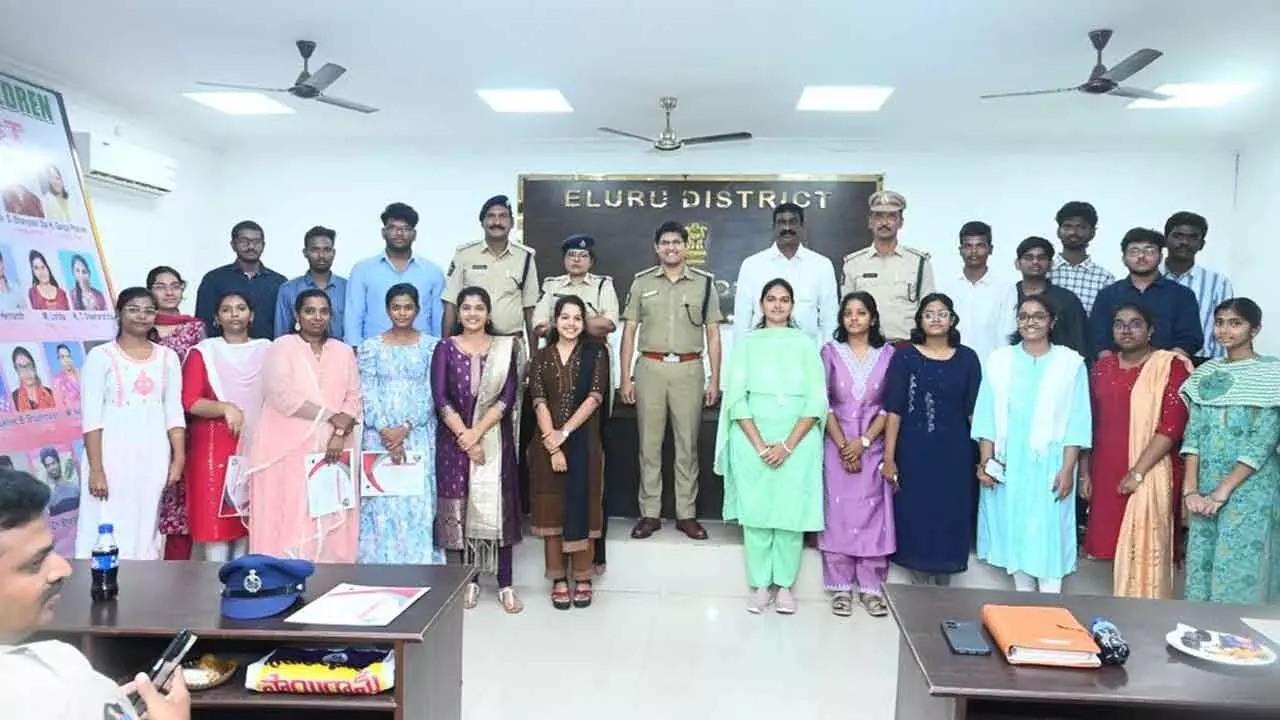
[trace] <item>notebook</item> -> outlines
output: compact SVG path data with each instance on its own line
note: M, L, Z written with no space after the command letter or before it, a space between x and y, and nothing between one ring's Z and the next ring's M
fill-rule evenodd
M1068 610L1058 607L984 605L982 609L983 622L1008 662L1014 665L1038 665L1060 667L1096 668L1101 665L1098 655L1100 651L1093 639Z

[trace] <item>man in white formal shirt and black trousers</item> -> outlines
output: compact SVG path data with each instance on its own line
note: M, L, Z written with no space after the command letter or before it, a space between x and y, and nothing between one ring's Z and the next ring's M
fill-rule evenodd
M778 205L773 212L772 228L775 242L767 248L748 257L743 261L738 272L733 313L733 333L736 341L757 325L761 317L760 294L765 284L776 278L785 278L792 286L795 293L793 315L796 324L820 345L832 338L839 323L838 313L839 301L834 265L830 259L804 246L805 220L803 207L789 202Z
M136 720L140 715L128 697L134 691L146 705L149 720L190 720L190 699L180 672L174 674L172 687L166 695L155 689L143 676L123 687L93 669L83 654L73 646L57 640L24 642L52 620L54 606L63 591L88 593L87 577L74 586L65 583L72 571L68 562L53 550L53 538L43 514L51 496L49 487L26 472L0 468L0 677L4 686L5 720Z

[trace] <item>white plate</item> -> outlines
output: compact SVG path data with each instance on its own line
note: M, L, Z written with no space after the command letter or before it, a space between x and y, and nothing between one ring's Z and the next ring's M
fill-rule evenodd
M1166 635L1166 641L1173 648L1196 658L1218 664L1243 667L1259 667L1274 664L1277 659L1276 653L1264 644L1258 643L1261 654L1257 657L1234 657L1223 654L1220 640L1221 634L1213 630L1208 631L1211 637L1210 641L1203 641L1199 649L1188 647L1182 643L1182 636L1188 632L1195 632L1197 629L1180 623L1175 629Z

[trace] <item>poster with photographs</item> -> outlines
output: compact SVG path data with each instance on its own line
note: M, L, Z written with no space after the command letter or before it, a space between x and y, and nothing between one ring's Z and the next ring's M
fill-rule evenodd
M0 216L0 466L24 470L47 482L52 490L49 519L58 552L73 555L81 476L81 370L87 349L115 335L112 291L72 144L63 98L58 93L0 72L0 193L4 206Z

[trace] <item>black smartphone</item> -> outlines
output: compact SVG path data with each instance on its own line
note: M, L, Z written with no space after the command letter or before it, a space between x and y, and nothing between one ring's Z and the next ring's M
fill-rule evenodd
M179 669L187 654L198 640L197 636L186 629L182 629L175 636L161 655L148 670L147 674L154 686L163 691L175 672ZM139 713L145 713L145 704L136 692L130 694L129 699Z
M988 656L992 654L992 648L986 640L979 623L971 621L964 621L946 620L941 625L943 633L952 652L957 655L982 656Z

